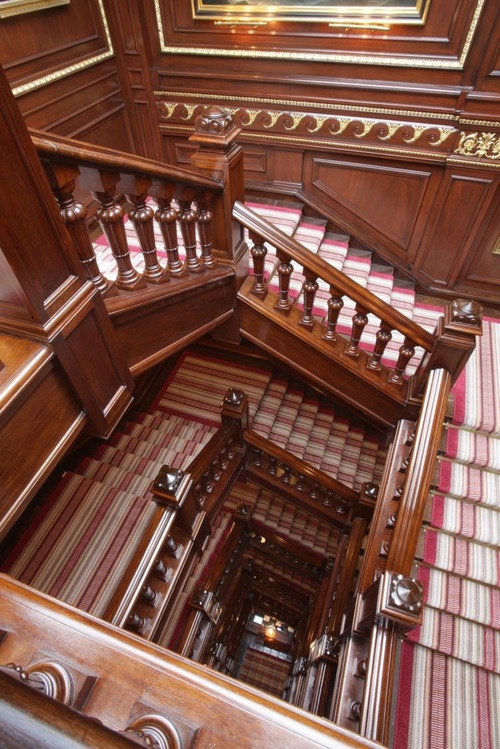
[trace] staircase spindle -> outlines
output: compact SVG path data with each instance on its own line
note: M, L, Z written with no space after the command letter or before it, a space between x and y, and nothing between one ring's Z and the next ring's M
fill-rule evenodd
M133 267L127 242L124 224L124 211L122 207L114 198L115 189L113 183L109 190L92 190L92 194L97 201L99 206L96 213L97 218L106 236L117 265L117 275L116 286L123 289L135 289L145 287L145 280Z
M170 198L156 197L158 207L155 213L155 218L159 225L165 245L165 249L167 254L167 267L171 275L179 277L187 274L187 271L179 256L179 251L177 229L177 224L179 216L179 211Z
M251 293L263 299L267 296L267 289L264 282L265 266L265 260L268 250L262 239L259 235L250 232L249 237L253 244L250 253L253 260L254 278Z
M359 356L359 342L365 327L368 322L367 310L357 303L356 308L356 312L352 319L352 330L350 340L345 349L345 354L349 356L355 357Z
M317 276L304 268L303 270L305 278L306 279L303 286L303 312L299 320L299 324L310 329L312 329L314 325L314 318L312 312L314 305L315 296L319 287L317 281Z
M338 335L336 329L339 315L344 305L341 291L331 285L329 291L330 295L328 303L327 326L322 335L323 339L332 341L332 342L336 341Z
M87 211L84 205L76 200L74 193L76 182L76 177L79 172L78 167L73 170L74 178L67 180L67 168L60 171L56 165L46 164L45 168L55 197L60 209L61 216L71 235L85 278L93 283L96 288L103 294L107 296L117 293L111 281L103 276L99 269L87 223Z
M276 309L284 313L288 313L292 305L292 301L289 296L289 288L290 280L293 270L293 266L286 254L278 250L277 255L279 262L277 267L277 271L279 280L279 298L275 305Z
M179 220L186 254L186 265L190 273L202 273L204 268L202 261L197 257L196 236L196 225L198 218L198 210L195 204L188 200L179 200L180 208Z
M143 276L148 282L159 284L169 280L168 270L164 269L160 264L158 260L155 242L153 225L154 217L154 209L146 203L147 192L146 190L139 194L127 194L127 198L133 207L129 212L129 217L133 224L138 237L144 259L145 265Z
M405 370L409 362L415 353L415 348L411 340L407 337L406 337L402 346L400 347L398 360L395 368L389 376L388 381L392 384L399 386L403 384L404 374Z
M380 371L381 367L381 360L386 348L392 337L392 328L385 323L382 322L380 327L376 334L376 341L373 353L368 362L367 368L373 371Z
M198 228L200 241L202 261L205 268L212 267L215 263L215 259L212 253L213 242L212 237L212 222L213 214L209 209L206 199L198 199L198 206L199 211L198 218Z

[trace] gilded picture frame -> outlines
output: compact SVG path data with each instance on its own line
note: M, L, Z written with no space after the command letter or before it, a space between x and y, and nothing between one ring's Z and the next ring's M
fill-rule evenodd
M66 5L70 4L70 0L0 0L0 19L4 19L49 8Z
M191 0L194 20L209 20L222 24L231 22L265 24L280 22L319 23L369 25L376 22L394 24L424 24L430 0L343 0L338 2L334 0L277 0L273 3L267 3L262 0Z

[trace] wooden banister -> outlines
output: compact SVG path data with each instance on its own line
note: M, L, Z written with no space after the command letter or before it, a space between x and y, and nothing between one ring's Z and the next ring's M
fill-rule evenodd
M410 338L414 344L420 346L426 350L431 350L434 344L434 336L410 320L400 312L384 302L371 292L358 284L347 276L336 269L324 260L310 252L298 242L267 222L250 209L240 202L236 202L232 214L250 231L263 237L285 255L307 269L314 276L322 279L335 288L342 289L342 293L350 297L363 308L368 310L386 323L390 328L399 330L402 334Z
M220 182L209 177L177 167L112 149L80 141L51 133L30 128L29 131L34 145L40 156L52 162L67 163L71 164L75 162L95 168L113 171L117 173L132 174L163 181L179 183L179 190L185 185L193 186L197 189L207 188L213 190L222 191L223 187Z

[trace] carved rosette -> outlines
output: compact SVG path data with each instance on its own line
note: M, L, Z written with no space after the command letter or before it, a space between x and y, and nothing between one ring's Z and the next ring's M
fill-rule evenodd
M164 716L157 714L147 714L135 719L127 728L125 733L137 736L143 745L152 749L181 749L182 745L181 739L177 730L172 722Z

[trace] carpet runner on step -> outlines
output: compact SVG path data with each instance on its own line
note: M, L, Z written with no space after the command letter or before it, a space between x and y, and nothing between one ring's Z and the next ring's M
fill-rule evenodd
M158 406L187 417L191 415L216 425L220 419L220 405L227 389L233 385L249 395L250 428L293 454L352 488L359 489L364 481L379 481L385 461L386 451L380 444L380 437L365 427L337 416L331 402L278 371L274 375L271 366L264 361L239 364L221 356L187 352L181 359L167 390L158 402Z
M1 567L3 571L34 588L99 617L103 615L154 515L156 506L149 492L151 483L164 463L185 469L215 431L215 427L202 422L193 422L162 410L152 409L150 413L140 415L135 422L122 424L122 432L116 432L108 443L102 445L80 462L73 472L67 471L50 495L43 500L35 516ZM148 423L160 428L149 428Z
M442 452L437 461L434 487L431 492L415 560L415 575L425 583L423 625L409 634L403 646L394 739L394 749L498 749L500 742L500 470L498 458L500 439L500 323L485 319L477 348L453 390L453 417L443 432Z

